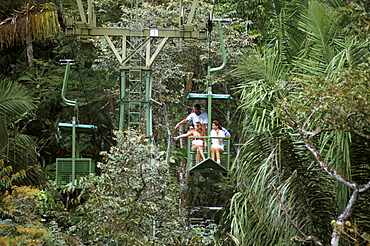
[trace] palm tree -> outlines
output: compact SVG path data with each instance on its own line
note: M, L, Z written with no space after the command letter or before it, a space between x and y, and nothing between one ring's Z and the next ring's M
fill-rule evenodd
M357 71L363 65L364 57L368 57L367 42L358 40L354 37L345 37L340 31L337 13L334 8L319 1L292 1L296 4L294 13L288 14L289 9L282 7L279 16L279 37L261 52L249 57L245 64L239 67L236 72L247 80L241 87L243 95L241 109L246 116L243 130L245 142L231 171L232 178L238 184L237 191L231 200L224 222L225 229L233 240L242 245L292 245L298 242L311 242L317 245L328 244L331 235L331 245L346 244L345 240L338 240L342 236L345 220L357 220L360 230L366 231L369 220L367 208L363 201L357 201L362 209L357 209L355 214L351 213L353 208L350 198L356 198L359 191L351 188L355 181L365 184L370 180L364 158L358 158L359 149L369 153L364 147L369 143L366 133L361 135L366 139L354 138L354 134L367 129L366 116L360 109L369 103L370 98L361 103L350 90L340 91L348 88L348 80L361 82L366 85L366 74ZM347 119L351 113L357 113L362 124L351 122ZM349 87L359 93L364 88L354 83ZM357 234L347 240L367 241ZM333 233L329 222L335 219ZM365 76L362 80L353 73ZM346 111L349 107L351 101L353 105L350 111ZM279 6L287 6L284 0ZM332 1L339 5L341 1ZM337 92L331 96L332 90Z
M22 120L27 113L28 112L35 108L31 98L23 86L15 82L12 82L6 79L1 79L0 84L0 160L2 160L1 168L7 167L13 171L7 174L13 174L13 177L17 177L24 178L21 182L23 184L36 184L43 180L40 170L35 166L36 162L35 144L32 138L27 135L22 134L16 127L16 123ZM6 188L11 182L2 182L0 188ZM9 180L9 176L6 175L8 178L1 177L2 180ZM24 173L28 177L24 177Z
M16 11L12 17L6 19L0 23L0 50L19 45L26 45L27 53L27 59L30 66L33 66L33 47L32 43L35 42L44 41L49 36L56 36L59 29L59 25L56 6L51 3L43 4L39 4L28 2L21 11Z

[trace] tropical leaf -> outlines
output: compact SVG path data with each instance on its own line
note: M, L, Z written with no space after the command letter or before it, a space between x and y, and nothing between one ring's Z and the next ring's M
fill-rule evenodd
M20 84L16 82L10 82L9 80L3 79L0 82L0 116L16 117L21 115L27 111L35 108L32 102L32 98L28 94L24 87Z
M243 65L236 67L235 74L245 77L245 82L239 87L241 90L241 98L242 102L239 108L239 110L243 111L248 117L245 121L249 128L258 133L259 132L276 127L279 123L279 118L275 116L277 112L273 106L277 99L284 96L280 93L284 93L289 69L289 67L284 61L283 55L280 54L278 46L277 44L275 47L266 49L263 55L257 55L248 58ZM249 134L249 129L245 134Z
M299 23L299 29L307 35L305 43L305 49L302 50L301 58L294 64L303 71L307 71L312 74L317 75L325 75L326 68L335 55L334 41L337 36L338 28L336 22L338 17L332 12L330 7L318 1L309 1L307 10L301 15L301 19Z
M37 166L37 162L35 150L36 148L36 144L30 136L22 134L16 134L15 137L11 137L9 138L7 146L0 151L0 159L4 160L6 164L12 167L12 173L26 172L26 176L21 179L16 180L14 184L23 185L39 185L45 182L45 179L41 168Z
M235 237L244 245L274 245L280 243L287 245L295 245L287 239L300 235L288 218L299 228L304 231L319 236L319 240L324 240L331 234L330 218L334 218L336 209L332 193L333 182L326 178L322 170L312 161L311 157L306 155L302 143L293 141L288 134L279 134L280 128L274 133L262 133L252 138L243 146L231 171L232 178L238 185L238 191L231 200L228 215L228 221L231 235ZM324 216L328 221L323 220Z
M21 179L17 179L18 184L33 184L33 185L42 183L44 179L42 172L35 166L37 162L35 148L36 150L36 144L30 136L18 133L16 129L13 129L15 121L20 119L25 114L29 111L35 108L31 98L25 89L21 84L4 79L0 83L0 135L1 139L0 146L0 159L4 160L6 165L12 167L13 174L21 173L26 171L27 177Z
M338 48L338 51L329 64L326 72L332 75L346 68L349 69L355 69L359 66L367 66L366 61L366 57L368 57L369 51L369 40L361 41L355 36L350 36L352 37L347 37L342 40L340 39L336 40L335 43Z
M20 11L15 12L12 17L8 18L0 23L0 50L19 45L24 45L31 33L34 41L40 41L44 40L49 36L55 36L60 28L59 25L57 13L57 9L55 5L51 3L44 4L29 3Z

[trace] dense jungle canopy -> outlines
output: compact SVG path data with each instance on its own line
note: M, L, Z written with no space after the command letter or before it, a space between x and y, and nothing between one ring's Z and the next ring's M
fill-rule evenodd
M212 93L229 94L234 98L228 101L214 100L212 107L212 119L218 119L231 133L231 168L227 174L203 173L189 174L186 169L186 155L183 143L172 138L187 130L188 124L176 131L173 127L192 111L194 102L186 99L188 93L207 93L207 67L218 67L222 59L215 25L206 40L169 39L151 67L153 81L151 95L153 136L147 136L135 131L118 131L120 97L121 65L109 41L103 36L66 35L69 21L81 18L76 0L2 1L0 15L0 245L223 245L263 246L270 245L370 245L370 58L369 54L370 2L363 0L273 0L198 0L194 17L194 23L205 22L212 11L214 18L229 19L222 26L227 61L226 68L211 75ZM98 28L124 28L132 25L172 29L179 28L180 3L187 15L194 0L94 0L92 4ZM70 184L62 189L56 186L56 159L72 157L72 134L58 131L58 123L71 121L76 116L79 123L98 126L94 134L80 134L79 149L84 157L94 160L95 172L80 179L78 188ZM61 96L65 67L60 64L61 59L74 59L69 76L66 97L78 101L78 107L66 106ZM189 220L200 207L223 207L210 219L198 224L189 224ZM113 45L121 44L119 38L111 38ZM88 9L87 1L82 1L84 8ZM206 108L205 101L196 101Z

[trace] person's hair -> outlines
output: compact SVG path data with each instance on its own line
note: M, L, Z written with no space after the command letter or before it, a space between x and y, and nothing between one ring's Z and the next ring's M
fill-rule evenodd
M199 109L200 111L201 107L200 104L194 104L194 106L192 107Z
M217 120L215 120L211 123L215 125L220 129L222 129L222 128L220 124Z
M199 125L198 130L197 130L201 135L202 136L206 136L207 135L206 132L205 132L203 127L202 126L201 122L196 122L195 125Z

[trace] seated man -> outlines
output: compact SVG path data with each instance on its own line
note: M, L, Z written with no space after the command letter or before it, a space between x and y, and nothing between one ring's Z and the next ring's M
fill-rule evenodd
M175 129L178 129L181 124L184 124L188 122L188 121L192 121L193 124L197 123L195 122L200 122L202 125L202 129L203 127L204 131L206 130L206 126L208 123L208 116L206 112L202 110L201 111L201 107L199 104L195 104L193 107L193 112L188 115L187 118L181 121L177 124L176 123Z

